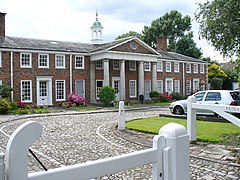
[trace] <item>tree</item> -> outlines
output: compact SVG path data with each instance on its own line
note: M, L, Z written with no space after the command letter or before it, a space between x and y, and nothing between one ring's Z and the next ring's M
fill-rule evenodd
M227 75L225 73L217 64L214 63L212 64L208 67L208 76L209 82L211 82L213 78L219 78L223 80L224 81L227 77Z
M186 15L187 16L182 16L182 14L176 10L172 10L161 17L157 19L152 21L151 26L144 26L143 34L143 38L146 43L153 47L156 47L156 41L157 37L164 36L168 37L169 44L168 49L172 51L175 49L176 42L178 38L183 36L185 31L189 31L191 28L191 20L190 16Z
M116 40L119 39L128 37L133 36L137 37L138 38L143 40L142 34L134 31L129 31L129 32L118 36L116 39Z
M110 86L105 86L101 88L99 92L100 101L106 106L110 106L111 104L115 99L115 90Z
M214 77L211 82L211 88L214 90L221 90L222 89L223 81L221 78Z
M199 59L202 55L201 48L198 48L196 45L196 44L193 39L193 32L190 32L188 33L179 39L176 45L176 52L184 55Z
M212 1L208 1L205 3L198 3L198 9L195 14L195 18L200 25L200 37L204 38L211 42L215 49L221 52L223 55L231 57L233 55L240 52L240 15L239 11L240 7L240 0L214 0Z

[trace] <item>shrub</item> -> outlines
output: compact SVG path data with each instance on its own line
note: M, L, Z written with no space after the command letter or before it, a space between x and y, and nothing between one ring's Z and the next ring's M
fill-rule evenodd
M174 92L169 95L173 97L171 98L174 100L180 100L185 98L179 93L175 92Z
M17 102L18 109L19 108L21 108L26 109L27 107L27 103L23 102Z
M86 99L82 96L78 94L74 93L70 93L67 97L67 101L73 103L75 103L77 105L81 105L85 106L86 104Z
M6 85L0 85L0 94L1 98L9 98L10 100L11 95L11 91L13 91L13 90L10 86Z
M106 106L110 106L115 99L115 90L111 87L109 86L105 86L101 88L99 92L100 101Z
M211 88L214 90L221 90L222 89L223 81L221 78L214 77L211 82Z
M12 108L11 104L13 103L8 99L6 98L0 98L0 114L5 114L9 112Z
M151 91L149 94L150 98L159 97L159 93L156 91Z
M159 98L160 102L170 102L172 100L172 96L168 94L170 93L166 92L164 93L160 93Z

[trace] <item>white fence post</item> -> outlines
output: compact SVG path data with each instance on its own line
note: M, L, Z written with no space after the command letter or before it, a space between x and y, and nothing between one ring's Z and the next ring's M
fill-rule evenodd
M119 104L119 113L118 128L120 130L125 130L125 114L124 105L124 101L120 101Z
M189 136L186 131L185 127L179 124L173 123L169 123L161 128L159 131L159 135L165 137L165 147L163 153L164 174L164 180L189 180L190 178L190 170L189 165L190 161L189 156Z
M5 168L4 157L4 153L2 152L0 152L0 180L5 180Z
M195 103L196 102L196 98L193 96L189 96L187 100L187 132L189 135L190 144L191 143L196 143L196 109L194 108L192 108L192 103Z

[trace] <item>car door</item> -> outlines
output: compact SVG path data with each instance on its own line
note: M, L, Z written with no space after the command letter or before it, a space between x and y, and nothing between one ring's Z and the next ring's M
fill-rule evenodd
M209 106L217 104L222 104L222 98L221 93L216 91L217 92L214 92L210 91L212 92L207 92L205 98L204 96L204 101L203 99L202 104L209 105ZM203 110L203 113L206 114L213 114L213 112L209 110Z
M196 99L196 103L201 104L202 104L202 102L206 93L207 92L198 92L194 94L194 95ZM202 112L202 109L197 109L197 114L202 114L203 110Z

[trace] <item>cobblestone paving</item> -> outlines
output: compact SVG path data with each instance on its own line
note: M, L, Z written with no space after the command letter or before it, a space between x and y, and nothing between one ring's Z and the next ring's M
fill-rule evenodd
M6 145L8 138L7 134L9 135L22 123L30 120L34 120L40 123L43 127L43 134L41 139L34 143L31 148L40 159L47 169L70 165L74 164L102 158L110 157L135 151L148 148L151 144L152 136L144 136L150 141L139 142L137 145L134 140L138 136L132 136L132 141L128 141L113 128L116 124L118 117L118 112L109 112L107 113L79 114L55 116L37 117L19 120L0 124L1 131L0 138L1 150L5 150ZM191 179L240 179L240 166L231 166L221 162L211 161L197 157L191 157ZM102 179L151 179L151 164L126 171L100 178ZM126 119L129 120L144 117L158 116L160 112L165 114L158 107L150 111L148 110L132 111L126 112ZM42 169L36 161L30 154L29 157L29 172L37 171L41 171ZM142 138L138 138L139 141Z

